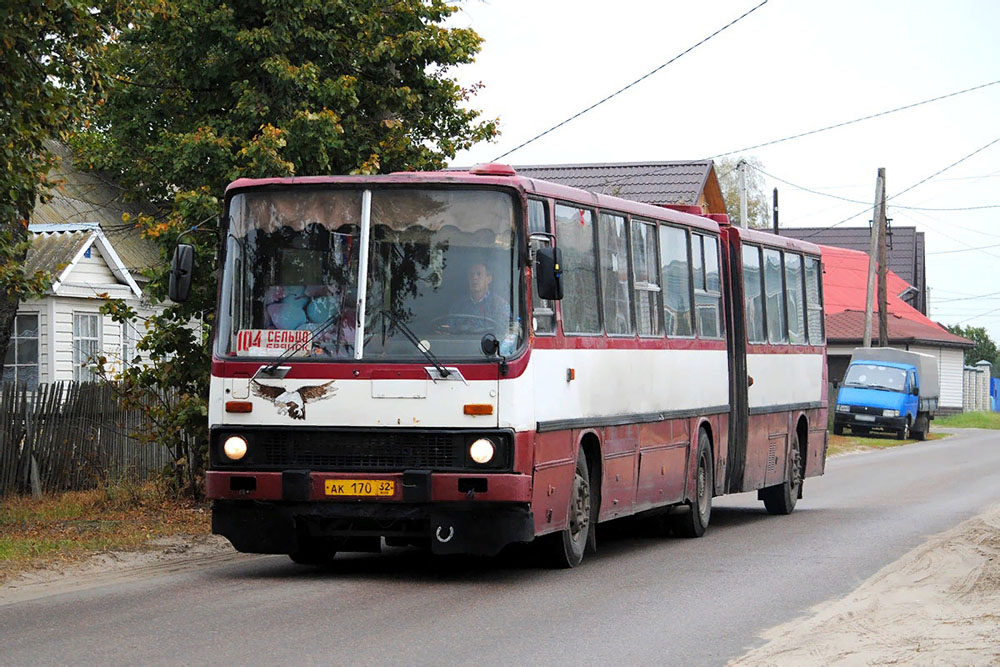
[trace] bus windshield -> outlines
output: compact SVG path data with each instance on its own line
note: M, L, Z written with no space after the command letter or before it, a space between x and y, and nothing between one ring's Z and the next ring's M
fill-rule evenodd
M483 337L494 336L507 356L521 347L523 304L519 279L514 200L510 194L494 190L372 189L368 211L362 189L291 189L236 193L230 204L216 353L224 357L350 359L425 362L430 357L448 360L483 360ZM365 291L357 288L366 263ZM362 239L365 219L370 220L366 239Z

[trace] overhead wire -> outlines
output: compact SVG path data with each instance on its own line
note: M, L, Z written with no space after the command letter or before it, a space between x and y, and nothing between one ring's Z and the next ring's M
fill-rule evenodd
M557 129L576 119L638 84L658 72L745 18L759 9L769 1L764 0L757 5L743 14L688 48L634 81L589 106L557 124L531 138L517 146L494 158L495 162L515 152Z

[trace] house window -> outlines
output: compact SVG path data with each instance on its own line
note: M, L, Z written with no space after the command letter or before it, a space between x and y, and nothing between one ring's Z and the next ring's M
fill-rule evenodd
M34 388L38 385L39 368L39 317L37 313L16 315L13 335L9 342L5 358L2 378L3 382L25 382L30 388Z
M100 315L91 313L74 313L73 345L74 380L78 382L91 382L96 380L96 375L93 366L98 356L100 348Z
M136 347L138 338L138 334L133 325L129 322L123 322L121 331L122 359L122 370L133 365L133 360L137 352Z

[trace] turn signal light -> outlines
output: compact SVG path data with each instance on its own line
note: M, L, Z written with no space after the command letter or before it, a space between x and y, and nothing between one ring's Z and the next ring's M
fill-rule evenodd
M248 413L252 412L252 403L249 401L227 401L225 404L225 410L229 413Z
M464 414L476 416L491 415L493 414L493 406L490 404L465 404L463 408Z

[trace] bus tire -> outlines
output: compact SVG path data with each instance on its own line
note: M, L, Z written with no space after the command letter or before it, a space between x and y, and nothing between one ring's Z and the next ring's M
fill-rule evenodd
M689 503L689 509L676 515L674 523L674 532L680 536L690 538L701 537L707 529L710 520L713 491L714 486L712 457L708 434L703 428L699 430L695 477L695 492Z
M794 510L802 482L801 454L799 446L798 432L792 432L791 437L791 443L788 454L785 480L780 484L761 489L759 496L763 502L768 513L774 515L788 515Z
M541 537L541 545L546 559L554 568L573 568L581 563L586 549L592 525L592 499L589 470L584 450L579 449L574 477L570 493L566 527L560 531Z

